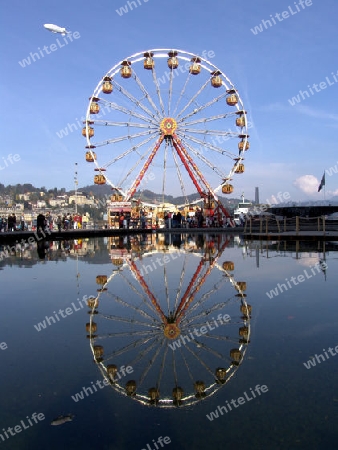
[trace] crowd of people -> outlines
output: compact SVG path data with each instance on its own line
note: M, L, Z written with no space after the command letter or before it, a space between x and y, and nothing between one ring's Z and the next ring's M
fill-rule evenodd
M55 215L53 218L52 213L48 212L45 214L39 213L35 222L34 220L30 228L25 221L24 216L17 218L14 212L6 216L0 217L0 232L25 231L29 229L33 231L41 229L44 230L48 229L51 231L56 229L59 231L74 229L86 229L89 221L88 215L71 214Z
M26 230L27 228L26 224L25 223L23 215L19 218L16 217L15 213L7 215L7 219L5 216L1 217L0 218L0 232L13 231L22 230Z
M82 216L76 213L72 215L72 214L57 215L54 219L48 211L45 217L42 213L38 214L36 227L39 231L39 229L47 229L52 230L56 228L59 232L74 229L86 229L89 219L87 215Z

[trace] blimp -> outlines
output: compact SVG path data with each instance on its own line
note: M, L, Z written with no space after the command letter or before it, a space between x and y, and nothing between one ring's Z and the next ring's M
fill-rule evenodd
M43 24L44 28L54 33L58 33L64 36L68 33L71 33L65 29L67 28L63 28L58 26L54 24Z

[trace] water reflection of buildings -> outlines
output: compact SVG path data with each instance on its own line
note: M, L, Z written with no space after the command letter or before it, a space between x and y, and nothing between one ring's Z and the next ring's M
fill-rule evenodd
M90 320L86 327L94 359L105 380L121 395L128 396L143 404L161 407L188 406L214 394L231 379L243 361L250 341L250 327L251 307L246 300L246 282L234 280L234 262L227 261L224 255L230 239L225 236L208 236L202 235L185 239L179 250L173 241L168 245L165 236L148 235L148 240L139 236L124 242L117 238L110 238L108 246L114 269L110 275L98 275L95 280L99 286L97 297L89 300ZM133 373L123 378L117 375L123 367L132 367Z
M326 257L333 253L338 251L338 242L330 241L320 241L316 242L312 241L246 241L237 237L236 245L241 248L242 252L243 258L255 258L256 267L260 267L260 259L279 258L292 258L298 260L300 264L307 265L314 265L326 261Z
M0 246L0 267L8 266L31 267L42 260L47 261L65 261L69 258L79 257L92 261L95 254L96 263L101 263L99 256L103 255L107 262L109 261L106 250L106 244L100 239L68 239L70 240L44 241L35 242L30 244L26 243L19 243Z

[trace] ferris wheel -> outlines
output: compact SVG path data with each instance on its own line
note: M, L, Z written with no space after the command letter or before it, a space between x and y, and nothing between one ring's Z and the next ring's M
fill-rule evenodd
M230 261L222 261L222 253L230 241L226 240L219 246L207 244L203 252L184 251L178 258L176 250L175 268L170 267L170 253L163 254L157 250L139 253L136 243L130 254L121 259L116 270L109 276L101 275L96 277L96 282L101 285L97 297L90 300L90 319L86 327L93 357L103 377L115 391L143 404L166 408L192 405L215 394L219 389L230 381L243 361L250 341L250 329L251 307L246 300L246 282L236 281L233 274L234 264ZM124 377L118 375L121 367L132 367L132 373ZM160 256L166 262L154 272L148 269L156 264Z
M249 149L247 114L238 91L225 73L205 58L183 50L153 49L132 55L114 65L99 82L90 98L82 135L87 139L86 160L95 164L94 184L109 184L119 195L121 200L130 201L139 189L149 189L164 194L182 195L186 199L189 194L197 191L202 199L208 199L220 203L217 193L230 194L234 189L231 179L244 172L244 152Z

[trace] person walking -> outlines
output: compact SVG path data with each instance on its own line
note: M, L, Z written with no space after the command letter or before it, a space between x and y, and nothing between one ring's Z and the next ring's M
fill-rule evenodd
M56 221L57 229L58 227L58 232L61 232L62 222L61 214L60 216L59 214Z
M39 215L37 217L37 231L44 231L46 226L46 220L45 216L41 213L39 213Z

